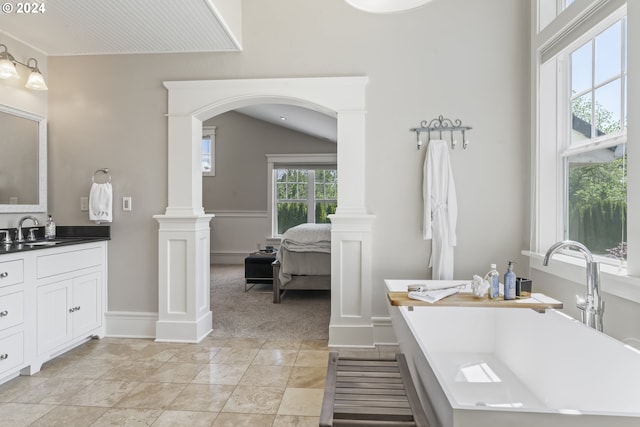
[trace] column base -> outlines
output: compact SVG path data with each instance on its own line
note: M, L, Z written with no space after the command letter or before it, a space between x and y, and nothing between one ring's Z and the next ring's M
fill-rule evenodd
M156 322L156 342L173 342L198 343L210 334L212 330L212 312L209 311L200 318L195 321L171 321L165 320Z

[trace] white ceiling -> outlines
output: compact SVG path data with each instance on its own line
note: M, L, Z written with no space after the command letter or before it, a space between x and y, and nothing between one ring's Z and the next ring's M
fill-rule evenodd
M5 2L2 8L13 7L11 13L7 10L0 14L0 31L49 56L107 54L239 51L239 46L219 15L211 0L54 0L45 2L45 9L42 13L22 14L17 12L18 2Z
M24 15L14 10L10 13L0 13L0 44L3 33L49 56L167 53L188 52L217 52L240 51L239 43L226 24L224 18L214 4L225 5L222 0L51 0L44 3L46 9L43 13ZM337 138L337 118L311 110L289 105L262 104L238 110L243 114L316 137L335 142ZM16 5L18 2L7 2L3 4Z
M287 128L335 143L337 140L337 120L335 116L331 116L312 110L291 105L281 104L260 104L237 109L236 111L254 118Z

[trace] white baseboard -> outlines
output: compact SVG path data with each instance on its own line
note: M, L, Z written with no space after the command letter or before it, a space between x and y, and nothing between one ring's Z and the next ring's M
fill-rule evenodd
M227 252L210 252L210 264L236 264L240 265L244 264L244 259L249 255L249 251L244 252L239 252L235 253Z
M329 325L329 347L345 347L368 348L374 348L373 333L373 325Z
M350 347L371 348L377 345L397 345L397 340L392 325L390 317L374 317L371 325L330 325L329 338L329 347Z
M393 345L397 344L390 317L378 317L373 319L373 326L352 326L332 327L332 339L330 345L336 347L372 347L376 345ZM106 337L144 338L155 338L156 332L156 323L158 319L158 314L153 312L116 312L112 311L105 314L106 324Z
M397 345L398 341L395 335L390 317L372 317L374 332L374 341L376 345Z
M158 319L158 313L150 312L118 312L110 311L105 314L106 324L106 337L113 337L138 338L155 338L156 332L156 323Z

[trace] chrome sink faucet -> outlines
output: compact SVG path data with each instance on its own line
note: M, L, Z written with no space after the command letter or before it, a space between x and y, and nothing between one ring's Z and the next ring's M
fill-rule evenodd
M577 306L581 311L581 321L588 326L594 328L599 331L603 331L603 323L602 319L604 312L604 301L602 301L600 293L600 272L599 263L594 260L592 254L586 246L579 242L568 240L564 240L556 243L549 248L544 257L543 265L547 266L550 259L556 251L566 248L570 248L578 250L584 257L586 262L586 270L587 292L584 299L578 298Z
M4 233L4 236L2 240L1 241L2 244L8 245L12 244L12 241L10 235L10 231L8 230L0 230L0 233Z
M20 243L25 242L22 229L24 221L28 219L32 221L35 226L39 225L38 219L36 217L32 216L24 216L19 220L16 233L16 237L15 242Z

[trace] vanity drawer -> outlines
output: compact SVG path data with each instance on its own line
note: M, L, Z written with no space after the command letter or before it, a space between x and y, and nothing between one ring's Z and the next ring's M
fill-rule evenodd
M10 294L0 296L0 330L4 330L13 326L20 324L24 321L24 313L23 292L21 291Z
M24 279L24 261L20 259L19 260L0 262L0 287L8 286L16 284L22 283Z
M0 340L0 375L1 375L12 369L16 368L23 364L24 358L24 346L23 331L19 332L1 339Z
M38 256L36 270L38 279L102 265L103 261L103 251L101 247L90 247L92 248L74 250L58 253L54 253L46 255Z

